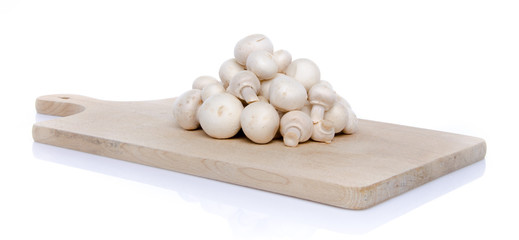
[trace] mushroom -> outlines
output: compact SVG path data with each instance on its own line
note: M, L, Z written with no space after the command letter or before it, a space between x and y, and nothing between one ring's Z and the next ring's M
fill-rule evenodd
M245 70L243 66L237 63L234 58L230 59L229 59L223 63L220 67L219 72L219 76L224 88L227 88L232 77L239 72Z
M293 147L297 146L300 142L305 142L309 140L312 134L312 121L308 115L298 110L285 113L282 117L280 121L280 132L283 137L284 144L287 146Z
M181 95L174 101L173 110L173 115L176 120L177 124L181 127L187 130L193 130L199 128L199 122L197 116L197 111L202 103L201 95L201 91L198 89L193 89L186 92Z
M276 62L278 69L277 71L280 73L284 72L285 70L292 61L292 57L290 53L288 51L284 50L278 50L273 53L273 60Z
M238 72L232 79L226 91L243 100L247 103L255 102L259 101L257 94L260 88L260 81L253 72L246 70Z
M333 106L336 100L336 93L324 83L319 83L312 86L308 93L309 100L312 105L311 116L313 122L316 123L321 120L322 120L324 116L324 112L329 109Z
M302 58L293 61L285 70L286 75L291 76L302 84L308 92L312 86L320 81L320 71L317 65L312 61L308 59Z
M346 134L352 134L358 131L358 119L356 115L353 111L349 103L343 98L339 96L338 95L338 100L337 98L338 103L346 107L348 118L348 119L344 128L342 132Z
M272 82L272 79L268 79L270 80L264 80L260 82L261 84L260 89L258 95L264 96L267 99L269 99L269 94L270 86Z
M338 133L342 131L347 126L345 125L349 122L347 106L346 108L343 104L341 104L337 101L329 110L324 113L324 119L332 122L335 133Z
M225 88L223 87L221 82L218 82L214 83L207 85L202 89L201 94L202 101L204 101L208 99L210 97L217 94L225 92Z
M256 143L263 144L270 142L275 136L278 131L280 119L278 113L273 106L268 103L262 102L255 102L246 106L242 111L240 119L241 127L245 135L252 141Z
M268 52L273 53L273 45L271 41L265 36L261 34L254 34L246 37L240 40L235 46L234 50L234 54L236 62L244 66L250 53L251 53L257 50L265 50Z
M317 83L323 84L328 87L328 88L333 89L333 87L329 82L324 80L321 80Z
M327 120L321 120L313 124L312 134L311 136L312 140L320 142L331 143L332 139L334 138L335 132L332 121Z
M210 84L216 83L220 82L215 78L210 76L200 76L193 81L192 85L192 89L197 89L201 90L206 86Z
M262 95L258 95L259 102L262 102L269 103L269 101L266 97Z
M206 134L214 138L223 139L232 137L238 133L240 129L240 116L243 109L243 106L239 100L233 95L226 93L220 93L210 97L199 107L198 114L198 118L200 122L200 125Z
M257 50L251 53L250 53L246 61L246 66L247 70L251 71L256 74L256 75L260 80L269 79L275 77L278 71L278 67L277 63L273 59L272 53L265 50Z
M303 112L309 116L311 115L311 110L312 106L309 101L306 101L304 105L304 106L299 110Z
M290 77L283 74L278 74L272 81L271 85L269 89L269 100L272 105L278 110L286 112L299 109L303 107L307 99L307 94L305 89L301 83Z

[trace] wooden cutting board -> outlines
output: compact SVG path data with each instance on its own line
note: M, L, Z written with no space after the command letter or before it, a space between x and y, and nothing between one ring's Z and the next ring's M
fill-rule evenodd
M104 101L76 95L49 95L36 99L36 108L39 113L64 117L33 124L33 139L38 142L100 155L189 174L278 193L349 209L364 209L407 191L448 173L483 159L486 153L486 141L474 137L366 120L359 120L359 132L353 135L337 135L331 144L312 142L304 143L295 148L285 147L280 139L264 145L254 144L242 135L231 139L219 140L208 137L202 130L186 131L177 126L172 114L173 99L138 102L124 102Z

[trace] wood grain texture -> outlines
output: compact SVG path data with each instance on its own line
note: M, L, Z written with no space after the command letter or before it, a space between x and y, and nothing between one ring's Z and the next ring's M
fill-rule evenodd
M280 139L264 145L255 144L242 136L221 140L210 138L202 130L186 131L177 126L172 114L173 99L138 102L122 102L104 101L76 95L49 95L36 99L36 108L39 113L65 117L33 124L33 139L38 142L100 155L208 178L278 193L349 209L364 209L407 191L448 173L483 159L486 153L486 145L483 139L468 136L366 120L359 120L360 131L355 135L337 135L331 144L312 142L304 143L295 148L285 147Z

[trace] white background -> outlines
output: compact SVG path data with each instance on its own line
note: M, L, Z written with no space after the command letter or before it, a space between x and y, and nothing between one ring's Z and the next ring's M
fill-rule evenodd
M519 39L519 7L517 1L238 1L34 1L0 0L0 108L2 113L0 142L3 154L0 161L0 239L227 239L260 238L283 239L338 239L346 236L363 239L384 239L396 237L403 239L488 238L517 238L518 170L517 141L518 123ZM147 100L173 97L190 88L192 80L200 75L217 75L220 64L232 56L234 44L241 38L252 33L265 33L273 42L276 49L287 49L296 58L305 57L314 60L320 67L323 79L330 81L338 92L347 98L360 118L396 123L481 137L487 141L488 149L486 159L365 211L350 211L260 191L49 146L33 143L30 130L33 122L49 118L35 113L34 100L41 95L63 93L78 94L108 100Z

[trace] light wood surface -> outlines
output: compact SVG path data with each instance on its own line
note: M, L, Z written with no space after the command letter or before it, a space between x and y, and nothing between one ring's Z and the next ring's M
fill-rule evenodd
M48 95L36 99L36 108L39 113L64 117L33 124L33 139L38 142L100 155L208 178L278 193L349 209L364 209L419 186L443 175L483 159L486 152L485 140L474 137L366 120L359 120L359 132L353 135L337 135L331 144L312 142L304 143L295 148L286 147L280 139L264 145L254 144L242 135L231 139L219 140L208 137L202 130L186 131L176 125L172 112L173 99L138 102L122 102L104 101L76 95Z

